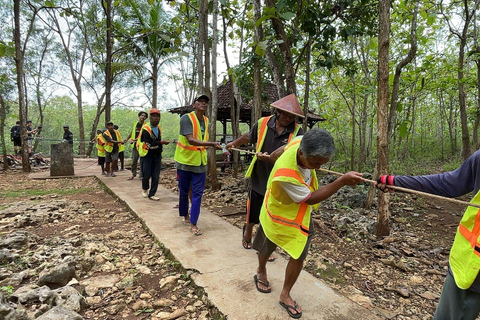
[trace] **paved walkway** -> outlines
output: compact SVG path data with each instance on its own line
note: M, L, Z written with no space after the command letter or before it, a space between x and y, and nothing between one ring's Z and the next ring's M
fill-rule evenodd
M75 159L75 177L96 175L115 195L126 203L145 224L157 240L165 245L184 268L199 271L191 276L196 284L204 288L210 300L230 320L265 319L290 319L286 312L278 303L287 260L277 254L276 261L267 265L272 292L268 294L259 293L255 288L253 277L256 271L257 257L254 250L244 250L241 244L241 230L206 209L202 208L198 226L204 231L202 236L194 236L189 230L189 226L182 223L182 219L178 215L178 209L173 208L178 202L177 195L160 185L157 194L161 200L157 202L143 198L141 194L141 183L140 179L128 180L129 171L118 172L117 177L105 177L101 175L95 159ZM337 320L348 319L379 319L370 311L335 292L324 283L303 270L290 295L303 307L303 315L301 319L333 319ZM50 178L48 170L45 172L32 174L30 178L39 179Z

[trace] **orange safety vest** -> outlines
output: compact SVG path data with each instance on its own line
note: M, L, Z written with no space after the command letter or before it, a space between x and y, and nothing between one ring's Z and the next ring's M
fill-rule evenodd
M284 191L279 182L286 182L298 185L306 185L312 192L318 189L318 183L315 170L311 170L311 180L309 186L305 181L298 167L297 160L297 153L302 137L297 137L286 146L284 152L276 162L268 180L266 192L260 215L260 222L267 238L282 248L291 255L294 259L298 259L303 251L307 242L310 226L310 219L312 208L317 206L312 206L305 203L296 204Z
M174 160L179 163L187 165L195 166L206 165L207 161L207 152L205 146L195 146L190 144L185 136L179 135L177 146L175 151ZM192 123L193 131L193 138L202 141L207 142L209 138L208 131L208 124L209 126L208 118L204 116L205 129L205 133L202 139L200 123L196 116L195 110L187 115Z
M267 127L268 122L273 116L261 118L258 121L258 129L256 147L256 153L257 153L261 152L266 136L268 129L268 125ZM250 177L253 171L253 168L257 160L256 154L253 158L245 175L245 177ZM296 122L294 132L290 133L289 138L287 142L287 144L291 141L293 137L296 137L300 128L300 127Z
M145 124L142 126L137 142L138 140L137 146L138 144L138 151L140 156L143 157L147 154L149 149L148 148L147 144L142 140L142 134L143 130L145 130L149 133L152 138L153 139L157 138L156 137L153 133L151 128L149 124ZM161 137L161 129L160 125L158 125L159 131L159 137Z
M114 143L110 142L107 142L105 146L105 151L111 153L113 151L113 147ZM116 135L117 141L121 141L122 139L120 134L118 130L114 130ZM113 138L108 130L104 132L111 138ZM120 144L119 146L119 153L120 151Z

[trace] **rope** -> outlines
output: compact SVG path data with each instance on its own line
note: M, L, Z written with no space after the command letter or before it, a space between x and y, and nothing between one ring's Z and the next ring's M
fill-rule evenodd
M424 192L396 186L390 186L390 185L386 188L404 192L408 193L421 195L427 197L443 200L462 205L470 206L480 208L480 204L476 204L469 202L456 199L452 198L445 197ZM329 173L334 175L341 176L344 174L340 173L326 169L321 168L317 170ZM230 148L233 150L255 155L257 153L250 151L244 150L236 148ZM368 179L363 180L371 184L375 184L378 182Z

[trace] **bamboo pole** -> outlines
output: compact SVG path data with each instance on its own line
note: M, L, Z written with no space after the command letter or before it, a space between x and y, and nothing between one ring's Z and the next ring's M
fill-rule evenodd
M452 198L445 197L424 192L406 188L395 186L388 185L387 188L413 194L421 195L427 197L443 200L457 204L475 207L480 209L480 205L469 202L456 199ZM321 168L317 170L339 176L341 176L344 174L337 172L326 169ZM233 150L255 155L257 153L250 151L244 150L236 148L230 148ZM363 180L371 184L376 184L376 181L367 179Z
M428 197L447 201L458 204L475 207L480 208L480 205L456 199L432 194L424 192L406 188L395 186L387 185L387 188L390 189L396 190L408 193L416 194ZM333 171L326 169L321 168L317 170L340 176L344 174ZM377 182L373 180L365 179L364 177L364 181L369 183L372 184L376 184Z

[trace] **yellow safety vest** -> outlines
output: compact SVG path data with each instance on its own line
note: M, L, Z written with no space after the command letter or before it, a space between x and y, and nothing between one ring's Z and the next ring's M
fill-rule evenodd
M286 146L284 152L275 163L267 183L267 189L261 210L260 217L260 222L267 238L285 250L293 259L298 259L303 251L306 244L309 232L312 207L317 207L318 205L312 206L305 203L298 204L294 202L281 186L279 182L288 182L297 185L306 185L312 192L318 189L318 183L315 170L311 170L311 182L308 186L298 168L297 161L297 153L302 137L297 137Z
M206 165L207 161L207 154L206 147L202 146L194 146L190 144L185 136L179 135L177 146L174 157L174 160L179 163L193 166ZM206 142L207 142L209 138L208 131L208 118L204 116L205 129L205 133L202 139L200 123L195 114L195 110L187 115L192 123L193 129L193 138Z
M480 209L478 208L469 206L466 210L458 227L454 242L450 252L449 262L457 286L462 289L468 289L472 284L478 275L480 268ZM480 190L471 201L471 203L480 204Z
M140 156L143 157L147 154L149 149L145 142L142 141L142 134L143 130L146 130L150 135L152 139L158 138L153 134L153 132L149 124L145 124L142 126L137 142L138 140L137 146L138 144L138 151ZM159 133L159 137L161 137L161 129L160 125L158 125Z
M113 151L113 147L114 143L110 142L107 142L105 146L105 151L111 153ZM117 141L121 141L122 139L120 134L118 130L114 130L116 135ZM109 131L107 130L105 133L111 138L113 138L112 137ZM119 147L119 153L120 151L120 145Z
M105 147L106 141L103 136L103 133L101 133L96 136L96 140L97 156L100 157L105 157Z
M137 121L133 123L132 133L130 138L133 140L135 140L135 137L137 123L140 123ZM133 149L135 145L135 141L132 143L131 144L131 148ZM141 129L139 133L139 137L136 138L139 139L141 134L142 128ZM138 145L138 141L137 139L137 143ZM146 122L143 123L146 124ZM143 125L142 126L143 128Z
M268 122L273 116L273 115L269 117L260 118L258 121L258 129L256 147L256 153L261 152L265 139L268 129L268 125L267 127ZM257 160L257 156L255 155L252 160L249 166L245 175L245 177L250 177L253 171L254 166ZM289 135L289 138L287 144L291 141L293 137L296 137L300 127L296 122L295 124L295 128L293 132Z

